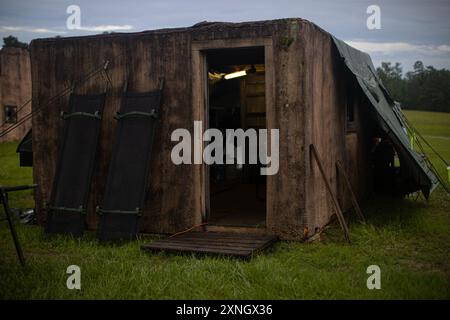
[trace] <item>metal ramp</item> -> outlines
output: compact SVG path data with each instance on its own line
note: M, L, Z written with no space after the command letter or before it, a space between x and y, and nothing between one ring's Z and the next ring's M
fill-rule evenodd
M218 255L235 257L245 259L250 259L253 255L266 249L278 241L276 236L261 234L253 234L229 232L201 232L191 231L147 244L143 245L142 249L149 252L156 252L165 251L173 253L190 253Z
M101 216L97 233L97 237L102 241L131 240L136 238L139 227L139 222L145 197L145 191L152 155L153 140L160 106L163 83L162 79L159 90L141 93L125 91L120 110L115 117L118 122L111 161L108 174L104 195L98 212Z
M64 135L52 188L50 202L46 206L47 214L46 233L55 234L61 233L79 236L83 233L86 227L85 219L86 209L91 183L91 179L94 167L99 134L101 125L101 114L103 110L105 99L105 93L85 95L71 94L69 102L69 112L62 112L61 117L65 122Z

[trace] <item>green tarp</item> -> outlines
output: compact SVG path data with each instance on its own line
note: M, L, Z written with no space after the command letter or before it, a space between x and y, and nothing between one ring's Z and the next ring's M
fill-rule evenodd
M338 39L332 37L338 51L346 66L353 74L362 90L372 105L376 114L380 127L392 141L400 158L402 169L406 170L411 179L407 190L421 190L427 198L431 191L437 186L438 182L437 178L428 166L424 158L411 148L409 139L405 129L406 125L403 119L403 115L398 105L389 95L377 74L369 55L350 46Z

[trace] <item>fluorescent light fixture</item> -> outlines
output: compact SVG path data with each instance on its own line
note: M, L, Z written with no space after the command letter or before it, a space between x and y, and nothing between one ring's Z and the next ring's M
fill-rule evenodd
M240 77L247 75L247 73L244 69L243 71L234 72L226 75L223 77L227 80L235 78Z

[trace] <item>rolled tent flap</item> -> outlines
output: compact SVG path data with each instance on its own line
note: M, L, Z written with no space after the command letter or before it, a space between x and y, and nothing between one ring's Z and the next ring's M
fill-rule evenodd
M355 77L365 95L371 103L377 116L377 120L381 128L392 141L401 160L402 170L405 169L410 177L408 189L412 191L421 190L427 199L438 183L438 179L429 167L424 158L411 148L408 136L404 129L406 125L403 120L403 114L395 101L390 96L377 74L369 55L350 46L333 36L332 38L342 60Z

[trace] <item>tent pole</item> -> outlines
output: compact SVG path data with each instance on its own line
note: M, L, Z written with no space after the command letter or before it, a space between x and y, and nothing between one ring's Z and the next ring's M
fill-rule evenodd
M2 202L7 221L9 226L14 243L16 249L17 255L22 266L23 268L25 265L25 261L21 247L12 219L7 197L7 193L4 188L0 188L0 202Z
M360 220L360 222L365 223L365 218L358 203L354 192L353 191L350 181L340 161L337 161L336 164L337 170L344 178L345 184L350 194L352 203L356 214Z
M320 159L317 151L314 145L315 144L310 144L310 151L313 155L315 159L324 182L326 186L326 188L332 199L333 204L335 209L338 220L343 231L346 239L349 243L351 243L350 236L347 224L346 223L341 209L338 202L326 177L325 172Z

